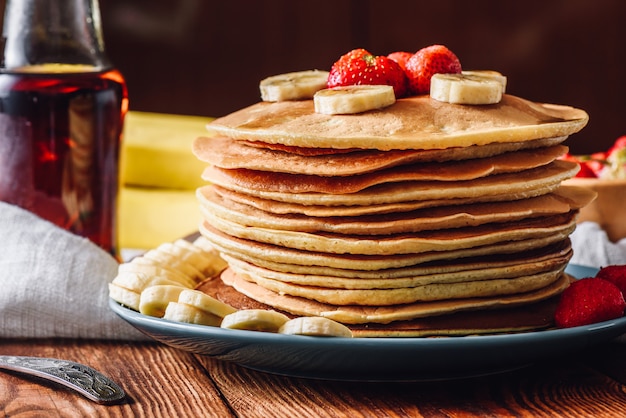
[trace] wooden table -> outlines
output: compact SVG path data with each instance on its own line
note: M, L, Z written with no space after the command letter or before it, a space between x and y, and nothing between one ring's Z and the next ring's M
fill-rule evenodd
M92 366L115 380L128 394L122 404L106 406L94 403L63 387L13 373L0 373L0 417L79 417L90 416L109 417L330 417L535 417L539 416L604 417L626 416L626 344L613 342L594 347L583 352L548 360L516 371L484 377L450 381L407 383L369 383L311 380L278 376L249 370L240 366L185 352L156 343L138 343L62 340L0 340L0 354L46 356L76 361Z

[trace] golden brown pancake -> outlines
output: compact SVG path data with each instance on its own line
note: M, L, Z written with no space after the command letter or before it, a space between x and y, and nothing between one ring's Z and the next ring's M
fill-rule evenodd
M195 140L193 154L209 164L201 177L211 184L196 191L204 220L199 230L229 263L229 268L206 290L234 296L295 315L317 315L354 325L355 336L463 335L468 332L496 332L548 326L552 318L526 322L513 314L514 321L480 328L475 321L480 312L506 311L517 305L536 306L558 295L570 282L563 272L572 254L568 235L574 230L579 209L593 199L593 194L576 188L560 188L561 182L577 174L578 164L558 159L568 150L561 142L585 126L589 117L584 111L570 107L535 103L507 94L499 104L483 106L450 105L423 96L401 99L388 108L351 115L322 115L314 112L312 101L258 103L214 121L207 127L212 137ZM462 312L475 319L457 327L441 318L458 318ZM428 317L434 321L415 321Z
M347 324L359 324L374 323L387 324L394 321L401 321L462 311L481 309L492 309L532 303L547 299L560 293L569 283L569 279L565 274L561 274L560 278L546 287L538 290L493 298L483 297L448 300L440 300L432 302L419 302L399 305L385 306L363 306L349 305L341 306L323 303L300 297L288 295L281 295L242 278L231 270L227 269L222 273L221 278L226 284L232 286L241 293L273 308L288 312L294 315L309 316L323 316Z
M325 205L366 205L429 200L471 198L475 201L504 200L512 200L541 195L557 189L562 181L572 177L579 171L579 165L573 162L557 160L545 166L527 170L522 173L512 173L493 175L473 180L457 181L411 181L393 182L369 185L351 183L349 177L344 181L325 181L321 176L310 180L314 183L300 183L296 180L303 180L302 176L246 170L222 170L218 168L210 167L204 172L203 179L227 189L261 198L291 203Z
M378 289L342 289L317 286L302 285L270 279L248 272L232 270L240 277L281 295L290 295L329 304L341 306L350 305L379 307L413 303L472 298L489 298L530 292L546 287L560 278L565 266L560 269L539 273L533 275L510 278L486 279L481 278L475 281L462 281L447 283L433 283L404 288ZM464 275L458 274L457 280L465 279Z
M540 151L545 162L549 162L554 158L563 154L568 150L556 147L567 137L552 138L510 143L494 143L481 146L459 147L451 149L416 150L393 150L389 151L369 150L339 150L335 153L326 151L320 155L304 156L299 151L293 152L280 151L268 148L270 144L252 146L246 141L239 141L221 137L199 137L193 143L193 152L199 159L217 167L228 169L244 168L253 170L279 172L298 174L313 174L323 176L343 176L367 173L395 166L419 163L432 163L428 165L418 167L422 172L431 166L438 171L442 169L431 162L446 162L475 159L482 159L506 153L527 150L518 156L535 156ZM546 154L546 150L553 151L553 158ZM291 151L297 147L285 147ZM303 148L307 150L316 150L313 148ZM530 164L523 167L530 168ZM536 150L534 154L530 150Z
M437 263L414 266L408 268L379 270L374 272L368 271L348 270L348 277L333 276L334 270L328 269L325 275L318 275L307 272L300 273L268 269L225 254L221 255L233 271L244 273L252 277L260 277L292 284L340 289L396 289L407 288L436 283L452 283L464 280L469 282L483 280L506 279L532 275L557 270L564 268L571 256L571 250L565 252L550 254L535 258L527 257L527 260L519 260L515 256L505 262L494 257L475 260L450 260L447 264ZM284 267L288 269L293 265L289 265Z
M567 200L556 192L528 199L512 201L481 203L453 206L442 206L397 213L356 216L315 217L303 214L279 214L263 210L228 199L216 192L214 186L205 186L198 193L202 211L212 213L221 218L243 225L270 229L309 232L326 232L361 235L375 235L477 226L485 223L508 222L529 218L566 213L573 209L578 209L590 202L593 194L584 189L578 195L581 199Z
M489 309L477 310L471 310L394 322L390 324L369 323L365 324L347 324L355 337L412 337L480 335L485 334L519 332L543 329L550 327L553 323L554 312L558 299L558 295L538 302L516 306L500 308L495 312ZM200 284L198 289L224 302L241 309L275 309L270 306L257 301L247 296L226 284L219 278L212 278ZM285 312L290 317L296 316Z
M339 254L382 255L407 254L415 254L432 251L447 251L464 249L514 241L520 241L548 236L557 236L566 237L576 228L575 218L577 210L569 213L544 217L530 218L504 224L487 224L474 227L398 233L380 236L321 233L314 234L305 232L274 230L240 225L205 212L205 220L215 228L226 234L239 238L307 251L315 251Z
M510 201L523 202L520 198L503 192L502 196L481 196L477 198L466 198L403 202L375 205L345 206L304 205L293 203L274 201L236 192L214 185L198 188L197 195L201 205L205 205L207 201L212 199L213 194L224 200L248 206L277 215L294 214L302 214L314 217L361 216L365 215L385 214L406 212L428 208L449 207L453 205L468 205L472 203L476 204L501 201L506 202L508 197ZM543 200L548 198L555 207L577 209L586 205L595 197L595 193L591 192L587 188L560 186L551 193L539 197ZM528 199L535 199L531 195Z
M589 119L586 112L571 107L536 103L510 95L505 95L499 104L484 106L456 105L436 101L427 96L419 96L400 99L392 106L355 115L326 115L314 112L313 100L279 102L275 103L261 102L212 121L208 126L209 132L226 137L301 147L346 149L354 148L387 150L398 149L442 149L505 142L516 142L572 135L584 127Z
M200 225L200 231L212 244L218 251L252 263L281 271L300 272L309 271L313 274L327 274L328 269L338 269L332 273L337 275L342 270L375 271L413 266L424 263L439 261L456 260L460 258L519 253L535 250L554 244L561 243L567 239L560 234L551 234L541 237L517 241L501 242L496 244L448 251L427 251L415 254L371 255L353 254L339 254L323 252L306 251L239 238L224 233L205 222ZM288 270L280 270L281 266L290 266ZM301 266L303 270L296 270L296 266Z

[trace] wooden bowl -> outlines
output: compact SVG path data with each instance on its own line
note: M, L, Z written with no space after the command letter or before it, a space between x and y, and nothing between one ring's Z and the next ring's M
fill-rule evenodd
M578 219L578 223L589 221L598 223L606 232L609 238L612 242L616 242L623 238L626 238L626 179L573 178L564 182L565 185L574 185L588 188L596 192L597 196L595 200L580 210L580 214Z

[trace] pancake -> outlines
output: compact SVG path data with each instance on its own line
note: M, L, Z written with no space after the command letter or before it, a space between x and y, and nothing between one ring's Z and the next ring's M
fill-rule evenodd
M454 205L467 205L473 202L480 203L506 201L502 196L490 197L447 199L423 201L413 201L384 204L378 204L354 206L338 206L306 205L268 200L236 192L214 185L197 188L197 196L201 206L205 206L211 199L218 199L248 206L276 215L295 214L301 214L313 217L357 216L406 212L428 208L447 207ZM560 186L551 193L541 196L542 200L549 199L554 207L578 209L586 205L593 200L596 194L585 188L565 186ZM521 202L523 199L516 200L515 195L504 194L511 201Z
M301 147L346 149L353 148L388 150L397 149L441 149L498 143L516 142L572 135L584 127L589 120L586 112L571 107L536 103L510 95L504 95L500 104L477 106L457 105L435 101L428 96L418 96L400 99L392 106L355 115L326 115L315 112L313 101L260 102L213 121L207 127L209 132L221 136Z
M227 189L265 199L291 203L335 206L340 205L371 205L413 201L448 199L470 199L474 201L513 200L541 195L557 189L563 180L573 177L579 171L579 165L573 162L557 160L545 166L524 171L523 173L513 173L493 175L473 180L461 181L408 181L379 184L358 191L364 184L355 187L348 181L342 183L318 182L314 184L287 183L286 174L276 173L252 172L248 170L222 170L210 166L206 171L203 179Z
M572 256L571 244L567 241L539 248L512 253L496 253L474 256L463 256L453 259L422 261L417 259L418 264L372 270L345 269L323 266L306 266L289 263L281 263L239 254L232 257L227 249L222 255L236 271L240 270L253 271L273 279L290 282L342 288L376 288L409 287L409 284L439 282L453 279L458 280L459 273L471 280L476 280L480 277L493 278L515 277L557 268Z
M218 217L211 213L205 212L205 220L217 229L229 235L254 241L307 251L316 251L340 254L345 253L351 254L374 255L413 254L431 251L449 251L496 244L504 242L525 240L544 237L548 235L566 237L575 229L577 210L569 213L545 217L531 218L499 225L495 227L490 224L473 227L392 234L381 236L322 233L315 234L295 231L275 230L240 225Z
M232 286L239 292L259 302L263 303L276 309L288 312L294 315L309 316L323 316L347 324L362 324L373 323L388 324L395 321L401 321L462 311L481 309L493 309L527 304L540 301L559 294L569 283L569 278L564 273L554 282L546 287L534 291L506 296L442 300L431 302L421 302L388 306L359 306L351 305L341 306L323 303L300 297L288 295L281 295L240 277L228 268L222 273L221 278L226 284Z
M481 335L486 334L520 332L550 328L553 323L554 312L559 296L553 296L541 301L517 306L510 306L498 309L496 314L491 309L475 310L465 310L453 313L415 318L410 320L396 321L391 326L387 324L368 323L364 324L346 324L352 331L354 337L416 337ZM223 302L241 309L275 309L270 306L257 301L247 296L226 284L219 278L212 278L200 284L198 290L210 295ZM295 315L284 312L290 317Z
M346 305L371 306L381 307L394 305L457 299L497 297L534 291L547 286L556 281L562 274L565 264L561 269L513 278L483 279L469 282L461 273L456 277L462 281L446 283L433 283L403 288L379 289L341 289L316 286L301 285L269 279L261 276L240 271L236 272L238 276L280 295L287 295L305 298L323 303L341 306Z
M492 245L445 251L426 251L421 253L381 255L340 254L306 251L239 238L223 233L206 222L200 224L200 232L219 252L230 255L255 264L279 270L281 266L300 266L313 274L325 274L328 269L337 269L363 271L376 271L417 265L430 262L445 260L455 260L460 258L502 254L512 254L539 249L554 244L560 243L568 238L558 234L552 234L541 237L517 241L502 242ZM297 271L292 268L285 271Z
M235 273L244 273L251 277L259 277L282 282L307 286L315 286L338 289L397 289L408 288L438 283L454 283L462 279L469 282L484 280L507 279L543 273L564 268L571 256L571 250L563 253L530 260L525 263L520 262L514 263L472 263L465 260L455 260L445 265L420 266L381 272L377 275L372 275L367 272L351 271L353 277L341 277L329 275L317 275L309 273L298 273L277 271L261 267L224 254L223 257ZM327 273L332 275L332 270Z
M475 159L482 159L516 151L527 150L526 154L533 156L529 150L542 149L543 155L546 149L556 150L556 157L564 154L566 150L555 146L564 141L567 137L551 138L520 142L487 144L482 146L459 147L451 149L427 150L393 150L389 151L367 150L350 150L333 153L327 151L319 155L305 156L295 147L284 147L291 152L275 150L267 147L271 144L250 146L248 141L235 141L229 138L219 137L200 137L193 143L193 152L201 160L213 166L228 169L246 168L252 170L291 173L296 174L313 174L321 176L343 176L367 173L395 166L419 163L446 162ZM552 160L544 155L548 162ZM316 150L307 147L306 150Z
M262 210L225 198L214 190L213 186L204 186L198 195L203 213L207 211L219 217L241 225L270 229L309 232L327 232L360 235L375 235L476 226L489 223L517 221L528 218L566 213L573 209L579 209L591 200L592 193L579 193L580 199L568 200L554 193L523 200L434 207L425 209L397 213L356 216L315 217L302 214L278 214Z
M567 153L567 147L556 146L535 150L501 154L493 157L450 162L424 163L416 165L403 165L368 173L350 176L335 176L327 173L323 175L310 171L306 174L279 173L275 171L261 171L245 169L225 169L215 166L211 166L204 171L203 178L211 180L214 171L221 171L223 176L237 178L237 183L242 184L248 179L246 187L251 188L263 186L262 190L283 191L288 190L294 193L311 192L334 193L353 193L375 185L394 182L415 181L456 181L473 180L492 175L507 173L515 173L547 165ZM269 188L270 183L274 188Z
M421 96L400 99L387 108L350 115L326 115L315 113L312 100L258 103L209 123L209 136L194 141L193 154L208 165L201 176L209 184L196 190L203 219L199 230L229 264L219 279L207 284L206 291L242 298L245 305L265 306L293 315L322 316L350 325L357 336L459 335L550 326L552 317L522 321L519 310L508 323L493 321L482 327L475 320L522 306L545 306L537 312L553 309L555 299L571 281L563 271L572 255L569 236L575 228L579 210L593 199L593 194L581 189L561 187L561 182L576 175L579 164L560 159L567 151L564 140L587 125L588 114L572 107L535 103L506 94L499 104L482 106L452 105ZM461 312L474 320L463 323ZM444 318L460 321L458 326Z

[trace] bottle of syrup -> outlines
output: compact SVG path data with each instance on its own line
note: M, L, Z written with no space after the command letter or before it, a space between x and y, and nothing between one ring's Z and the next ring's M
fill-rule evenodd
M125 79L112 65L106 55L103 43L98 0L7 0L5 9L2 38L3 48L0 67L0 200L22 207L71 232L87 238L118 259L116 222L120 144L124 117L129 105Z

